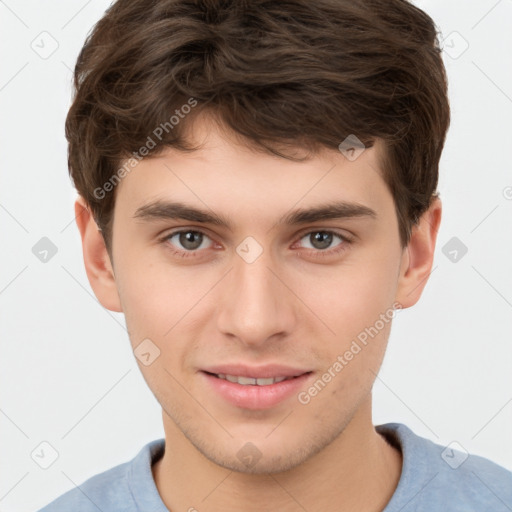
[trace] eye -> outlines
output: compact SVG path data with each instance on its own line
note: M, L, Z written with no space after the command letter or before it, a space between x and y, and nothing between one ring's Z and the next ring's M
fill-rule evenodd
M326 230L318 230L316 231L310 231L300 238L299 242L305 241L305 245L301 244L301 246L314 250L319 256L328 255L340 252L346 249L348 245L350 245L351 241L348 237L332 231ZM333 245L336 239L339 239L338 243Z
M302 238L301 240L305 239L311 243L313 249L319 249L321 250L329 248L331 246L333 239L336 235L332 232L324 231L314 231L316 232L311 232Z
M172 247L176 249L175 253L180 253L187 257L188 255L183 253L191 252L195 252L201 249L205 249L209 247L208 240L211 240L207 235L200 231L188 229L189 230L176 231L165 236L162 240L163 242L170 243Z
M207 235L201 231L193 229L183 229L165 235L160 241L170 249L173 255L178 256L183 258L200 256L201 251L205 249L211 248L215 245L212 239ZM327 230L315 230L303 234L299 240L298 244L298 248L303 248L310 249L315 257L332 256L346 250L352 241L349 237L333 231ZM337 238L339 242L334 244Z

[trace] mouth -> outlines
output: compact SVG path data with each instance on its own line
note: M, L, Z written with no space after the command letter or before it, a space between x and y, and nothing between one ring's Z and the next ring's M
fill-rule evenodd
M253 369L237 367L219 371L215 369L203 370L198 373L203 376L206 383L208 393L212 393L214 397L241 409L254 410L270 409L297 396L301 389L304 389L313 375L313 371L308 371L279 367L268 367L257 369Z

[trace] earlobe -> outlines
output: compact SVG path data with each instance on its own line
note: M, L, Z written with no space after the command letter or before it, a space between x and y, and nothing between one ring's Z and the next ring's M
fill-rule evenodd
M421 217L417 224L413 226L410 241L402 256L402 267L399 274L396 300L405 308L410 307L417 303L425 287L432 269L434 255L437 236L441 220L442 208L441 200L437 198L432 201L431 206Z
M117 288L113 267L101 232L96 223L89 207L82 197L78 197L75 203L75 217L82 241L82 248L85 267L89 282L96 296L101 304L106 308L112 311L118 312L122 312L122 308Z

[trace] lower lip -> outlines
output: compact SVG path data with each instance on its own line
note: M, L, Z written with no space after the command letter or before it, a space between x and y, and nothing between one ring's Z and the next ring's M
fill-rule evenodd
M237 383L233 383L205 372L201 372L210 386L220 395L226 400L235 406L246 409L255 410L267 409L277 405L291 396L298 393L312 374L311 372L291 379L265 386L251 385L242 385Z

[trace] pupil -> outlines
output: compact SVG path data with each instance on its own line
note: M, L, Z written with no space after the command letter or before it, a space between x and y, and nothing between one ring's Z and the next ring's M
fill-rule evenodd
M323 232L317 232L312 235L312 244L315 248L319 249L323 249L327 248L331 245L332 241L332 235L331 233Z
M202 241L201 238L201 233L193 231L188 231L180 234L179 240L183 247L191 250L196 249L200 246Z

